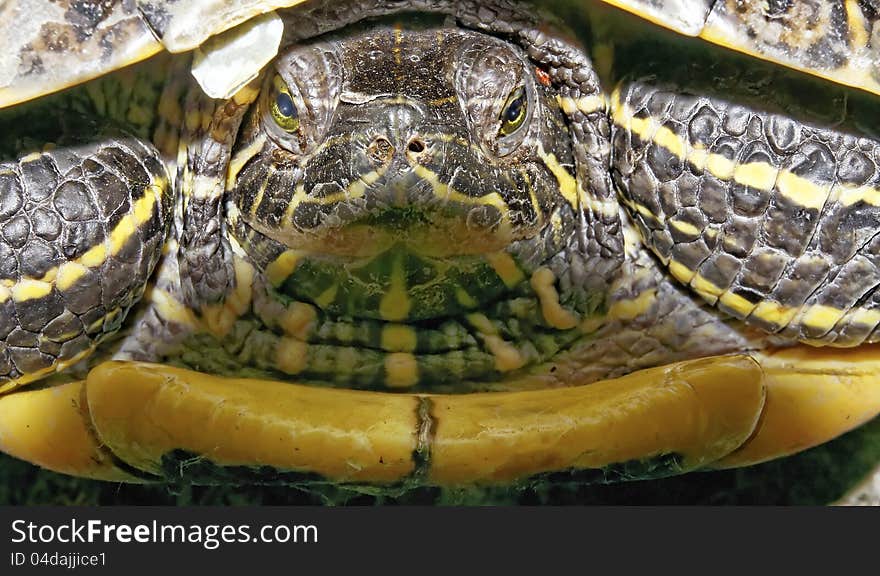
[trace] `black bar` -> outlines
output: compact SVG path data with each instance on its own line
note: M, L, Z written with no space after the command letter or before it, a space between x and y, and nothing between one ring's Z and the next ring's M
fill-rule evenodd
M866 508L677 508L615 507L473 508L382 507L368 508L264 507L199 508L181 507L0 507L1 574L69 572L72 563L77 573L101 571L110 574L165 574L288 573L333 574L352 571L384 574L447 571L453 574L490 573L523 573L548 574L563 569L586 573L612 570L616 573L647 570L674 573L686 566L720 566L764 573L778 563L789 574L799 565L815 569L826 563L839 571L871 565L878 515Z

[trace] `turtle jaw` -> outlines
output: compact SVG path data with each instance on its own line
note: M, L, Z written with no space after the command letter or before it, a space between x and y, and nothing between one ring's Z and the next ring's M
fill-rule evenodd
M536 391L455 395L398 394L326 389L266 380L229 379L177 368L126 362L108 362L93 369L86 380L55 387L20 392L0 398L0 450L65 474L115 481L269 481L279 483L328 482L361 485L408 486L422 484L447 486L512 484L550 475L571 480L618 473L631 480L640 473L657 477L696 469L743 466L786 455L820 444L870 419L880 411L880 347L868 346L853 350L818 351L802 346L777 352L704 358L640 371L621 378L565 388Z
M312 302L330 317L344 317L392 322L438 321L449 318L459 318L500 299L510 288L496 269L500 268L499 261L504 253L446 258L424 257L401 246L396 245L372 258L354 260L331 258L322 255L306 256L299 260L292 274L276 287L279 292L299 301ZM525 277L519 272L516 279Z

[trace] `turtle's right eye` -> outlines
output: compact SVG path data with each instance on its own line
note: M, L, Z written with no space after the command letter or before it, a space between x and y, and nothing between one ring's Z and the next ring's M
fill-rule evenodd
M501 125L499 131L499 135L503 137L508 136L515 132L524 123L527 113L528 102L524 87L519 87L509 95L501 115Z

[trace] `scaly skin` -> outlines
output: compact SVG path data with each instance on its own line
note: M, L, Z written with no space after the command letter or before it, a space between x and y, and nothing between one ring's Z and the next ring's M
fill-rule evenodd
M768 245L796 259L809 242L782 245L770 232L748 247L732 228L710 247L690 237L701 231L699 219L739 209L736 191L725 205L703 185L689 204L685 176L771 193L771 207L802 194L785 187L792 177L808 192L852 172L851 155L797 150L791 158L821 159L815 172L776 157L762 164L752 156L724 157L697 110L732 107L717 95L696 99L627 80L608 102L583 51L543 30L527 9L500 3L413 3L433 15L396 22L383 5L319 2L291 13L285 47L270 68L227 101L211 100L173 72L161 98L152 93L156 118L134 98L107 98L100 83L59 98L61 116L83 105L96 116L156 126L153 143L132 144L73 128L96 147L126 147L148 175L123 180L125 207L99 221L104 236L75 244L51 243L65 258L34 258L40 270L12 271L1 285L7 328L2 351L9 364L4 386L10 389L58 370L73 378L107 357L174 364L197 372L167 369L138 381L139 366L104 365L63 389L67 399L80 390L101 446L142 472L156 474L214 446L226 425L255 426L259 433L315 427L332 438L340 421L293 409L305 397L293 383L425 392L530 389L579 385L681 360L816 340L811 314L847 320L874 320L870 285L860 292L828 290L829 299L795 300L789 291L754 291L755 278L767 272L762 252ZM585 460L582 444L560 440L550 469L529 462L499 462L474 471L470 457L434 467L429 457L460 449L467 426L449 426L456 416L488 420L496 398L444 400L413 394L404 397L417 407L392 443L414 432L415 449L393 477L419 483L430 470L433 482L506 481L568 467L576 471L632 459L648 459L645 475L673 473L714 462L751 438L763 439L760 421L786 430L792 414L764 418L765 382L785 395L784 361L766 360L766 375L754 360L742 357L675 366L630 378L625 393L611 381L595 387L569 416L591 444L626 414L626 448ZM69 231L81 229L66 189L95 173L92 148L70 148L63 139L60 147L31 154L15 149L2 199L28 198L8 209L20 222L43 194ZM767 124L768 131L742 132L780 147L787 128L852 148L849 137L831 130L820 131L766 110L744 109L750 123ZM259 435L226 441L212 452L209 466L268 465L278 470L311 470L284 449L250 461L239 452ZM669 404L668 415L683 414L688 441L681 445L672 426L652 444L637 434L645 397ZM743 252L742 268L724 287L697 273L711 258L695 249L727 250L728 244ZM14 253L16 263L45 243L41 215L30 237L5 224L2 248ZM382 454L366 453L376 476L348 477L335 458L330 481L389 482ZM783 207L775 218L789 228L833 217ZM874 247L866 242L861 253L839 256L839 272L854 262L870 273ZM794 312L785 324L767 326L767 314L745 310L743 303ZM551 415L583 391L574 389L540 398ZM39 162L65 167L49 185L26 171ZM119 342L107 343L88 362L70 366L126 322ZM99 295L119 298L96 304L89 274L112 281ZM535 396L510 396L510 419L525 417L522 408ZM738 386L745 391L733 426L725 420ZM709 414L719 438L700 437L701 414ZM137 172L117 159L100 167L127 177ZM836 344L860 344L849 328L834 331ZM140 388L132 399L118 394L130 373ZM737 386L712 381L712 369L724 366ZM873 366L868 356L848 378L862 382ZM857 190L870 207L877 189L866 179ZM879 226L871 219L849 228L866 234ZM766 171L789 175L771 182L753 180ZM129 319L124 315L145 289L142 304ZM198 373L264 379L228 381ZM874 155L874 142L862 140L859 148ZM141 395L149 410L136 417ZM558 429L530 420L535 430ZM844 389L840 406L853 408ZM211 426L196 429L202 413ZM533 450L540 435L524 439ZM74 352L57 345L77 341ZM458 26L438 15L455 14ZM712 241L719 231L703 226ZM364 26L344 27L371 16Z
M155 142L167 157L173 152L176 126L183 126L175 176L177 221L161 267L124 343L100 355L171 363L221 374L313 381L351 387L448 389L511 388L566 384L576 373L599 379L681 359L764 347L765 338L704 308L646 253L626 214L608 196L610 166L623 175L628 169L610 162L610 129L597 80L583 54L525 26L532 17L522 11L489 23L466 3L452 7L463 21L492 30L519 21L526 51L480 33L444 27L435 17L397 29L390 23L287 49L269 71L224 106L173 80L163 96ZM287 28L305 36L386 11L355 3L330 16L321 4L295 14L307 24ZM518 86L524 86L525 120L510 136L499 135L499 114ZM269 112L280 90L303 112L295 131L285 132ZM61 353L54 364L48 354L41 370L67 366L77 355ZM630 203L652 191L620 182ZM167 193L155 227L172 219ZM619 150L616 158L644 158L639 151ZM126 297L132 301L144 280L136 278ZM146 265L158 256L153 245Z
M434 25L430 20L409 29L381 27L294 49L280 57L276 68L301 109L309 109L293 138L278 127L270 112L279 81L271 70L233 149L227 185L230 203L224 223L237 287L223 305L208 304L197 314L186 313L188 273L177 268L179 262L204 272L197 246L181 241L181 259L169 261L152 296L160 298L117 357L170 363L220 374L310 380L348 387L450 389L511 388L566 384L579 372L594 380L680 359L755 348L761 341L730 328L674 286L641 247L630 228L630 254L600 253L589 260L579 244L583 231L566 196L574 182L564 167L573 163L571 143L559 135L565 128L561 107L568 106L535 78L520 54L481 34L421 27ZM499 108L516 85L525 80L534 109L513 142L493 137ZM391 69L392 74L359 76L364 54L371 54L369 69ZM394 94L393 99L374 99L370 95ZM447 53L461 56L444 63ZM406 150L415 141L422 150Z

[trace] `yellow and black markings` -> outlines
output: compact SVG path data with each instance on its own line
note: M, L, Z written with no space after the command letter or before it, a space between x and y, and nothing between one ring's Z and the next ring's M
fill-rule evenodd
M133 190L129 211L118 219L112 229L108 230L101 240L77 256L48 269L39 277L23 277L0 279L0 305L11 301L20 319L24 315L30 319L35 314L54 314L41 322L42 327L64 310L61 296L83 290L83 281L87 288L94 284L95 276L132 244L161 234L163 229L156 222L168 221L164 211L171 193L166 177L156 174L149 174L152 181L140 190ZM90 340L89 344L67 356L63 354L50 360L42 359L39 364L0 383L0 393L39 379L53 372L63 370L88 356L118 321L118 316L126 312L133 299L123 296L116 307L105 310L100 318L91 317L88 325L84 326L85 334ZM130 295L142 293L143 286L139 284L130 286ZM130 280L136 283L147 281L136 274ZM68 342L79 334L62 335ZM22 163L39 160L39 152L32 160L22 159ZM151 258L150 254L144 254L142 258ZM40 312L43 307L47 312Z
M623 101L620 87L611 95L611 115L617 129L624 130L640 141L661 148L678 160L689 165L694 173L708 175L722 182L743 186L749 189L773 195L774 201L792 214L789 220L796 222L800 212L814 214L812 221L821 222L823 215L835 210L860 206L875 207L880 203L880 191L872 183L857 185L838 180L827 182L812 180L809 176L796 173L784 165L775 165L765 161L737 161L677 133L651 115L638 116L628 103ZM845 306L820 299L824 293L816 289L817 299L806 303L781 301L771 290L756 298L761 293L752 290L752 297L746 297L737 281L729 286L720 286L701 273L699 266L677 260L674 250L671 255L658 251L657 255L667 266L671 275L691 288L708 302L716 304L741 319L757 321L762 326L777 330L789 327L803 327L807 334L824 334L847 327L858 327L858 341L849 342L846 336L837 336L836 344L843 345L858 344L880 321L880 310L873 308L870 300ZM682 241L700 241L701 236L714 243L719 230L708 226L700 227L677 216L669 217L638 200L639 195L651 192L624 190L623 202L652 229L665 228L675 232ZM729 250L740 250L731 230L726 230L720 242ZM753 263L738 264L745 274L745 265L761 267L762 262L756 254ZM810 258L809 254L789 256L793 265L798 263L798 258ZM800 338L806 341L811 339L802 333Z
M94 246L78 257L50 269L40 278L21 278L16 280L8 279L0 280L0 304L11 297L14 302L21 303L49 295L54 287L62 291L68 290L91 269L99 268L110 258L118 254L141 227L154 217L157 205L162 205L161 196L168 192L164 182L156 182L145 189L144 194L134 202L131 212L123 216L102 242Z

